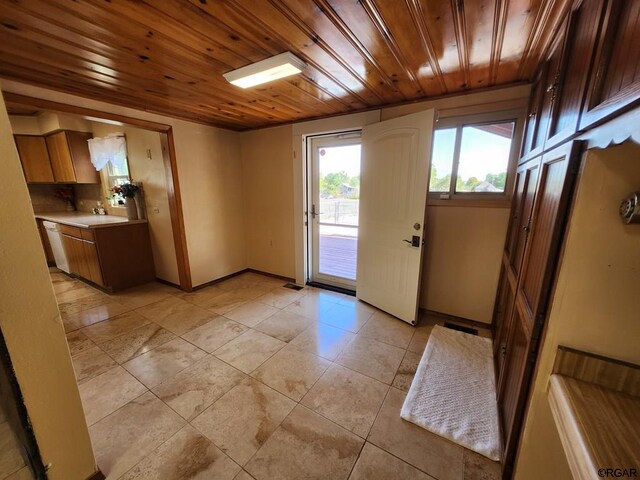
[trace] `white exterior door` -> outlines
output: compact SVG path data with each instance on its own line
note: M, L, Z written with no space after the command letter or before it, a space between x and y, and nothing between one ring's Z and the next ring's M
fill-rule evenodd
M357 297L364 301L409 323L416 323L417 317L422 260L424 228L433 129L434 110L427 111L405 116L364 127L362 138L361 184L357 268Z

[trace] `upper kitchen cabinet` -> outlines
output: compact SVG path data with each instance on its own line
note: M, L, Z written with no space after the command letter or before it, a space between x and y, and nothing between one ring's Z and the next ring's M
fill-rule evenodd
M599 39L595 56L593 72L589 84L586 103L580 123L580 129L586 129L604 120L619 111L631 107L640 101L640 1L620 1L610 0L604 11L602 33Z
M62 131L46 136L46 142L50 157L55 182L60 183L74 183L93 184L100 183L99 175L91 163L87 140L93 136L89 133L71 131Z
M27 183L50 183L54 182L54 176L45 139L41 136L27 135L15 135L14 137L21 162L25 178Z

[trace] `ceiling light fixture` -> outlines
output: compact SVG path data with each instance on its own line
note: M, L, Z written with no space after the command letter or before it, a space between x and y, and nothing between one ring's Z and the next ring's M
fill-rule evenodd
M300 59L290 52L285 52L280 54L266 59L229 72L223 75L226 80L231 83L242 88L247 88L300 73L305 68L306 64Z

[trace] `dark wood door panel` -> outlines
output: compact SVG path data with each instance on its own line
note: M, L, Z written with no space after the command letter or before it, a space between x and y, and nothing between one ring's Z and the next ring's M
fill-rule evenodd
M494 319L496 327L494 338L494 351L496 371L496 378L497 392L498 398L503 387L503 382L505 377L504 373L507 357L508 338L510 334L515 304L515 290L509 280L507 270L503 268L501 272L500 283Z
M580 121L580 129L584 130L604 121L613 115L640 103L640 2L634 1L609 0L603 13L603 23L594 61L593 72L590 79L585 106Z
M529 104L525 129L523 137L522 154L522 158L526 159L536 155L533 143L537 135L538 123L540 109L543 96L543 91L542 84L544 71L540 70L536 75L533 81Z
M555 271L557 253L564 227L566 212L576 171L578 142L572 142L544 155L542 159L540 180L538 185L527 246L518 289L518 296L523 305L528 329L533 331L535 322L545 313L546 303L552 277Z
M503 463L507 463L508 457L513 455L519 432L515 431L514 427L522 407L522 386L527 367L529 348L529 339L526 334L520 314L516 307L513 314L507 342L508 344L503 377L500 382L502 386L499 395L498 400L504 446Z
M583 108L586 95L586 90L595 55L596 45L600 34L605 6L609 0L584 0L577 3L577 7L570 14L566 44L564 49L560 76L556 88L556 98L552 110L548 138L545 144L545 150L562 142L577 131L580 114Z
M564 48L566 37L567 21L565 21L561 29L556 36L542 69L543 73L541 79L542 96L533 145L533 149L539 149L543 148L548 136L551 123L551 117L560 84L560 80L562 73L562 63Z
M513 252L510 256L510 268L515 278L519 277L523 257L525 250L528 232L530 228L530 224L538 180L540 164L540 158L536 158L521 166L519 169L526 178L523 185L522 198L519 202L521 206L516 221L512 223L512 235L515 235Z

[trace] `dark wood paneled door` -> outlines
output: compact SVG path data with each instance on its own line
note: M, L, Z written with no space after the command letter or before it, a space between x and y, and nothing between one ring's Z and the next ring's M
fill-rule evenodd
M503 375L503 363L506 352L506 344L515 296L517 281L520 271L533 209L534 199L536 190L541 158L537 157L524 163L517 169L512 204L511 213L503 255L503 264L501 273L500 284L494 317L495 333L494 353L496 361L499 394Z
M550 290L558 261L558 254L566 222L567 212L578 164L578 142L570 142L536 159L522 165L518 172L529 176L521 188L522 210L520 218L514 217L507 241L516 234L519 239L511 241L516 245L511 254L504 253L512 257L505 275L512 278L512 282L507 282L511 289L515 275L515 296L509 318L503 322L506 327L499 337L504 343L497 354L505 356L496 363L500 366L498 399L504 443L503 465L507 466L505 479L511 474L508 470L512 463L520 433L521 422L538 349L539 340L546 316Z

